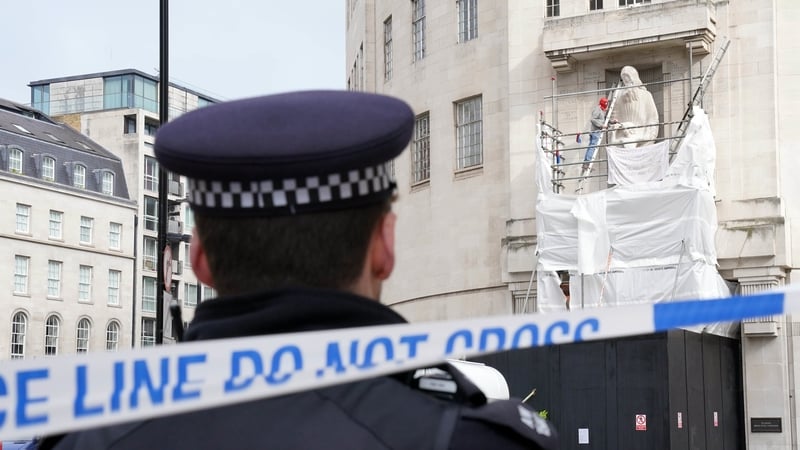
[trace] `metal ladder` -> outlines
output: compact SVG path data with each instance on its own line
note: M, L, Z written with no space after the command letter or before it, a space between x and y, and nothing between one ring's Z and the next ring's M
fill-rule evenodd
M670 147L670 162L684 138L690 121L693 116L693 108L701 103L706 90L721 62L730 44L731 40L727 38L720 47L715 54L710 65L701 78L700 82L691 99L676 131L676 138L672 140Z
M590 174L595 160L599 153L599 149L606 139L607 133L607 128L612 116L612 113L617 99L619 90L619 83L614 83L611 88L612 89L611 98L608 109L607 109L603 126L600 137L593 152L591 160L585 163L582 169L581 177L575 192L578 193L582 192L584 185Z

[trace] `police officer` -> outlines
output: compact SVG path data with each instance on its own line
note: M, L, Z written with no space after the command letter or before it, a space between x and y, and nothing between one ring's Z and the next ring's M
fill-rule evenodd
M311 91L268 96L224 103L193 111L163 126L156 135L155 156L166 169L188 177L188 197L196 217L190 259L198 280L216 289L221 297L201 303L185 335L187 341L402 323L405 319L378 302L382 283L393 270L395 216L390 209L395 187L389 164L409 144L415 115L404 102L387 96L353 92ZM556 448L556 433L550 425L518 401L487 402L485 396L457 370L443 366L459 389L448 400L418 388L412 372L277 397L72 434L59 441L58 449L214 449L218 448L331 449L479 449Z

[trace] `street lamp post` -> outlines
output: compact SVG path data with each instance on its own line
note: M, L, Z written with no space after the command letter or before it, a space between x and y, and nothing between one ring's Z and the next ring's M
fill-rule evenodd
M167 241L168 177L167 171L159 164L158 215L158 251L156 308L156 344L163 344L164 306L164 291L171 288L165 284L165 262L164 251L167 245ZM169 87L168 54L168 0L160 0L160 33L159 98L159 113L160 127L168 122L168 98Z

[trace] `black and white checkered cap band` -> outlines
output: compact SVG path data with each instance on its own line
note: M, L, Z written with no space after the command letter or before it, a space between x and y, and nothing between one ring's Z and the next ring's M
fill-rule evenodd
M319 209L333 208L338 204L346 204L393 190L395 185L390 168L391 161L375 166L318 176L297 177L244 182L238 181L214 181L188 178L189 193L188 198L191 203L199 208L221 211L253 211L279 209Z

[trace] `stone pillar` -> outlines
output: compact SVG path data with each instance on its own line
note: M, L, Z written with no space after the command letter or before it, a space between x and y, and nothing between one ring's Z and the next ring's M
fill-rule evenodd
M789 317L769 316L742 321L742 354L746 444L748 449L797 449L795 440L796 428L794 385L794 362L791 321ZM742 295L753 294L784 285L786 275L783 269L776 267L734 269L734 275L739 280ZM782 432L751 432L751 422L752 418L781 418Z

